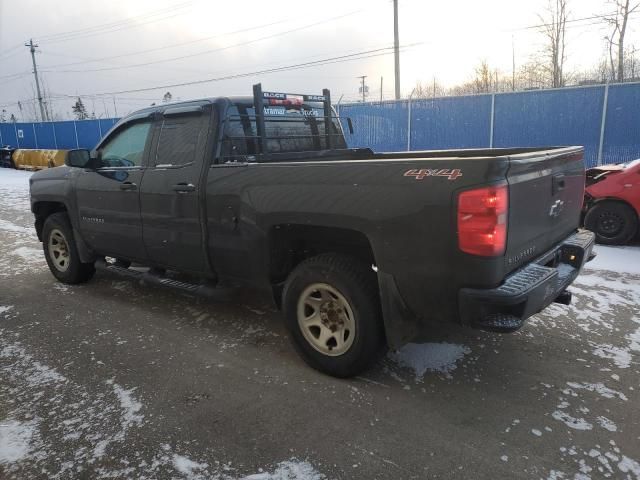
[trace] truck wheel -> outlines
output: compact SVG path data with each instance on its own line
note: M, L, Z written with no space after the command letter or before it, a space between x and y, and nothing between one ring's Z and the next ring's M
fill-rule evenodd
M350 257L334 254L323 254L304 261L293 270L287 280L283 294L283 306L285 322L294 346L305 361L313 368L336 377L351 377L366 369L386 352L384 332L375 273L365 265Z
M76 284L85 282L92 278L95 272L95 268L93 263L82 263L80 260L74 238L72 228L66 213L61 212L50 215L46 220L43 227L43 247L46 260L52 274L60 281L67 284Z
M622 245L628 243L635 235L638 225L638 218L633 209L623 203L610 201L596 203L586 214L584 223L586 228L594 232L598 243L614 245Z

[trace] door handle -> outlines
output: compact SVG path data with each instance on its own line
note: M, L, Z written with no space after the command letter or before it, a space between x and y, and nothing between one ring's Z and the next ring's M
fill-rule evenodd
M196 190L196 188L193 184L189 183L178 183L180 184L176 184L172 187L174 191L184 193L188 192L192 192Z
M554 195L565 188L566 185L565 176L564 174L557 174L552 177L552 194Z
M124 182L120 184L119 188L122 190L135 190L137 189L137 185L135 183L129 182Z

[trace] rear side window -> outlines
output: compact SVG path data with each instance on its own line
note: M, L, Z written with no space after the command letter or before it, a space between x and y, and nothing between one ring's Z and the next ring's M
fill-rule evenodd
M101 157L101 167L126 167L141 166L143 161L143 155L151 124L148 120L126 126L110 138L107 141L99 150Z
M204 138L205 132L205 124L203 121L203 115L181 115L164 118L161 125L160 130L155 157L152 161L154 166L163 165L186 165L195 162L198 148Z
M266 149L267 153L284 153L322 150L327 148L322 110L308 108L303 111L294 111L273 107L265 107ZM224 133L223 146L223 157L229 160L237 160L244 156L257 154L259 150L255 120L255 108L237 104L229 109ZM341 131L337 125L337 118L332 121L333 148L346 148L346 144L342 135L338 135Z

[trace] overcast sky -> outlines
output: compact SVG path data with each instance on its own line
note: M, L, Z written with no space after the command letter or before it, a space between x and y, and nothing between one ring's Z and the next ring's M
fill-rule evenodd
M234 94L249 95L253 83L261 81L265 89L318 94L324 86L331 89L334 103L344 94L343 102L358 96L359 75L366 75L372 99L380 97L380 77L384 77L383 94L385 99L393 98L393 57L389 48L393 43L393 6L391 0L325 0L321 2L300 1L214 0L0 0L0 106L20 118L16 101L21 101L26 111L32 111L34 88L30 53L23 43L32 37L39 46L36 57L45 88L50 94L54 112L68 118L73 96L81 94L89 110L100 116L114 116L114 97L118 116L160 100L168 89L176 99ZM539 23L548 0L400 0L400 43L405 47L401 56L401 91L406 96L419 80L429 83L435 78L446 87L472 79L474 67L484 59L508 76L512 69L512 38L518 66L542 48L543 37L537 30L525 28ZM567 70L587 68L599 62L604 52L604 37L609 27L592 20L570 23ZM100 96L94 94L126 91L247 73L308 62L362 53L366 58L306 68L191 85ZM579 19L613 11L607 0L570 0L571 17ZM640 47L640 14L632 18L627 43Z

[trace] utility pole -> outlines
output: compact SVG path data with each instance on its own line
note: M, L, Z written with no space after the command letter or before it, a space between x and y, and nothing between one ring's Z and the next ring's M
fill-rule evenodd
M514 36L512 33L512 91L515 91L515 49Z
M32 39L30 39L29 43L25 43L25 46L29 47L32 58L33 68L35 79L37 95L41 114L41 119L43 122L46 121L45 112L42 95L41 93L35 57L35 48L39 46L34 44Z
M116 103L116 99L114 95L113 97L114 113L114 117L116 118L118 117Z
M361 88L360 88L362 96L362 100L363 104L365 102L366 88L365 83L365 79L368 77L364 75L362 76L356 77L361 79Z
M395 99L398 100L400 99L400 69L399 46L399 38L398 15L398 0L393 0L394 8L394 49L395 71Z

